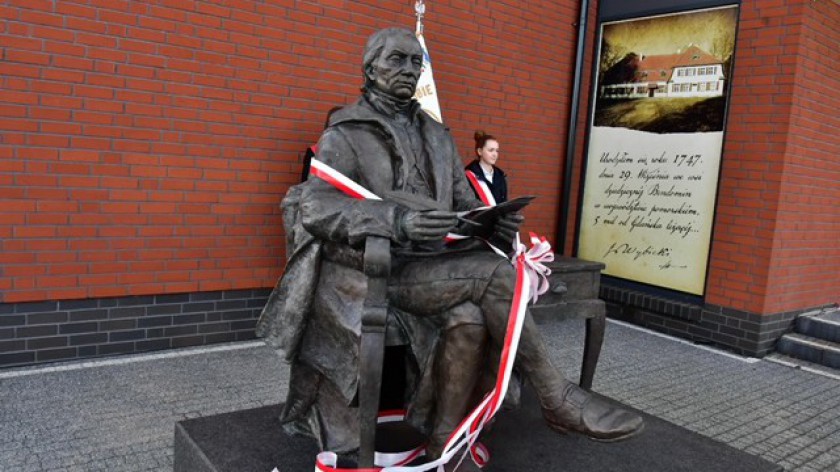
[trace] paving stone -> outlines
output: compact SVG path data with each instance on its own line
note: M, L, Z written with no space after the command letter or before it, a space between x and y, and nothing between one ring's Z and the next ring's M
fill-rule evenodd
M179 357L124 356L112 358L131 362L55 372L37 368L0 369L0 471L170 471L173 463L172 443L174 424L180 420L269 405L282 401L288 388L288 371L275 352L264 346L252 342L228 344L228 351L194 348L166 351ZM610 322L594 385L596 391L687 428L785 466L788 472L836 472L840 463L840 420L835 412L840 408L840 380L763 361L751 363ZM572 379L579 375L583 325L572 322L546 322L540 325L554 362ZM57 365L81 366L91 364L87 361ZM195 308L213 302L196 299ZM85 323L73 325L82 332ZM9 377L6 373L32 374Z

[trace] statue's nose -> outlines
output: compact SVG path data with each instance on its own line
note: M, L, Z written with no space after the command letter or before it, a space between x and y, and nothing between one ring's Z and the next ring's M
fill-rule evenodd
M401 70L402 74L418 78L420 74L420 69L416 67L409 63L409 64L403 66Z

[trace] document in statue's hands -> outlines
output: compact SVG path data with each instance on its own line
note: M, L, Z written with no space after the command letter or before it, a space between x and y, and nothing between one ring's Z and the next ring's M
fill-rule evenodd
M458 213L459 218L473 222L465 224L462 223L453 231L459 234L466 234L487 239L491 237L495 229L496 222L503 216L510 213L514 213L519 211L529 204L536 196L522 196L499 204L492 207L482 207L472 210L466 212Z
M473 236L488 239L494 234L496 222L501 216L519 211L529 204L536 196L522 196L491 207L486 206L463 212L456 213L460 222L453 231L454 233L467 236ZM443 204L429 197L400 191L388 191L384 196L386 200L392 201L412 210L419 211L430 211L434 210L445 211Z

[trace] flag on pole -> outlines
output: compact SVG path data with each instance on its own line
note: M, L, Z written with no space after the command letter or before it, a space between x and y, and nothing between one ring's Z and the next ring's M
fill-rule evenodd
M423 65L421 75L419 79L414 97L420 104L423 110L425 111L437 121L442 123L442 116L434 81L430 56L423 37L423 30L422 19L425 12L425 6L422 0L415 2L415 8L417 15L417 21L416 36L423 50Z

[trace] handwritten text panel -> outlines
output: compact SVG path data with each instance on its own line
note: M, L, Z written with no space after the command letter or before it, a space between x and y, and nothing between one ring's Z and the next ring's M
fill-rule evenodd
M578 254L580 258L605 262L605 274L699 295L703 294L713 217L723 132L658 134L620 128L592 127L585 184Z

